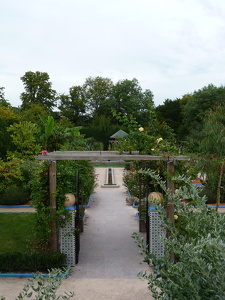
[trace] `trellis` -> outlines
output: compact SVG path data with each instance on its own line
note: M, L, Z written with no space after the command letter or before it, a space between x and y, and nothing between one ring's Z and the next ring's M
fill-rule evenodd
M167 172L170 179L174 174L176 161L188 161L191 159L187 156L164 156L142 155L138 154L138 152L126 153L119 154L118 152L114 151L54 151L56 152L51 152L44 155L39 155L34 158L37 160L43 160L48 162L49 168L49 180L50 202L51 225L50 242L52 250L56 251L58 250L57 227L55 215L56 215L56 196L55 196L57 180L56 163L59 160L86 160L94 162L99 161L103 163L110 163L115 161L119 162L130 161L162 161L167 162ZM167 206L167 215L171 222L174 223L174 205L168 201ZM174 183L172 180L168 179L167 183L167 187L174 193Z

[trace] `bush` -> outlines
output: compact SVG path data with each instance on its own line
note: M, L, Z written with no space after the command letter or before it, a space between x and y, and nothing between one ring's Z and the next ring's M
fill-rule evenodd
M193 185L191 181L183 177L177 177L172 179L180 181L186 184L177 190L175 194L172 194L160 177L150 170L145 171L141 170L140 173L153 177L163 189L165 194L174 205L175 211L175 224L171 224L170 220L166 217L166 210L159 206L157 207L162 220L162 226L167 229L170 233L169 237L164 239L165 247L165 256L158 260L153 254L149 253L143 243L135 233L134 237L145 254L146 254L145 261L150 262L155 267L152 274L143 273L139 276L148 280L149 289L152 291L153 298L162 300L171 299L185 299L189 300L214 299L224 299L225 291L224 280L225 282L225 234L224 229L225 215L217 212L205 204L206 198L199 196L199 190ZM183 202L183 199L190 199L191 205ZM171 258L171 251L175 257L175 262Z
M43 271L45 272L50 269L55 268L62 268L66 266L66 254L60 253L61 252L40 253L36 252L32 253L10 252L12 253L0 253L0 272L30 272Z
M13 184L15 184L14 185L18 183L23 179L20 167L20 162L18 161L14 161L14 160L7 162L3 162L1 159L0 162L0 193L4 192L5 190Z
M12 187L8 187L4 192L0 194L0 205L19 205L27 203L29 200L29 193L22 188L17 186L10 186Z
M57 228L64 226L71 220L71 215L64 205L66 192L76 195L76 174L79 170L79 196L81 203L82 203L88 200L95 187L95 179L93 167L86 161L59 161L57 164L57 186L56 195L57 207L56 216ZM45 249L50 247L49 240L51 216L50 213L50 206L49 201L50 197L49 192L49 165L45 162L41 162L38 166L38 168L35 173L31 182L32 192L32 202L37 212L36 237L39 242L38 249ZM66 222L62 222L61 215L65 216Z

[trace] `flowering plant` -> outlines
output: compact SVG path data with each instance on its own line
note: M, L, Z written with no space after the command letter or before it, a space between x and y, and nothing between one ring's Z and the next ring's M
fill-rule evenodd
M65 226L71 219L71 213L64 206L66 192L76 195L76 186L75 184L76 172L79 171L80 191L79 196L81 203L84 199L88 199L95 186L95 180L93 168L87 161L59 161L57 164L57 188L56 193L57 209L55 219L58 229ZM37 213L37 221L36 232L38 244L43 250L49 249L49 239L51 215L50 216L49 189L49 182L48 165L46 162L42 162L37 165L37 169L32 179L32 203L36 209Z

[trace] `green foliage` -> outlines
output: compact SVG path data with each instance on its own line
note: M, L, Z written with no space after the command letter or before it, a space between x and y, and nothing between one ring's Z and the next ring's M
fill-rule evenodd
M35 137L38 131L38 129L36 125L29 121L24 121L26 122L22 122L14 124L9 126L8 130L11 134L11 137L13 142L16 147L16 150L8 152L8 156L12 158L26 159L28 158L33 159L35 155L39 154L41 150L41 146L37 144L36 139Z
M93 119L90 123L90 124L82 128L82 132L88 137L89 137L88 145L89 145L90 150L95 150L97 145L98 147L96 150L98 150L108 149L109 141L110 136L119 130L119 126L114 124L112 119L109 115L105 115L103 114L99 116L94 118ZM96 144L99 142L104 144L104 148L103 149L102 144ZM93 144L93 139L95 144L94 146Z
M146 196L145 193L146 180L145 176L141 176L141 175L134 171L135 172L130 172L123 176L123 182L125 186L126 186L132 196L142 199L143 198Z
M220 171L221 167L223 163L225 154L225 140L224 136L225 132L225 106L219 105L213 109L209 110L205 118L203 129L204 137L202 141L199 149L202 155L198 160L199 170L201 170L207 174L207 179L206 188L210 189L216 195L218 186L224 186L225 182L225 177L222 170L221 182L219 185ZM221 190L221 195L224 199L225 195L223 190Z
M59 96L60 103L59 108L61 112L62 116L66 117L69 121L71 121L74 125L79 126L85 121L86 117L85 118L86 108L86 103L82 87L78 86L74 86L69 89L69 95L64 95L64 94Z
M20 205L24 204L28 202L30 198L30 196L28 192L22 188L18 186L12 185L4 190L4 192L0 193L0 205Z
M60 147L60 150L63 151L80 151L87 150L88 148L88 144L90 140L90 139L83 137L85 136L81 134L80 131L83 128L81 127L67 127L63 132L63 143Z
M37 104L41 104L48 109L52 109L55 105L56 97L56 91L52 89L52 85L49 81L49 77L48 73L44 72L38 72L40 71L34 72L29 71L25 73L25 75L21 77L21 79L24 85L25 90L26 91L21 94L22 105L22 109L27 109L31 103Z
M198 189L192 185L190 180L182 176L177 177L173 179L182 183L181 187L173 195L157 174L150 170L140 170L140 174L153 177L164 191L164 193L169 201L174 204L175 210L175 223L173 226L167 218L166 212L162 207L158 206L158 211L162 219L162 226L170 231L170 236L165 241L165 256L161 259L157 259L154 255L149 253L141 240L134 233L134 237L146 256L145 260L152 263L155 268L153 274L141 273L140 277L147 279L149 288L152 292L154 299L223 299L225 291L224 287L225 275L225 236L224 229L225 215L218 213L211 208L205 205L206 197L200 197ZM176 259L176 263L170 259L171 250L174 254ZM189 199L189 203L184 203L183 199Z
M27 106L26 110L20 109L18 112L22 119L22 121L32 120L33 123L37 124L37 126L41 126L42 124L42 120L41 122L40 116L42 116L46 119L47 119L51 112L50 109L46 108L43 104L39 103L31 103Z
M65 194L70 193L76 195L76 173L79 172L80 184L80 201L86 202L93 191L95 184L95 179L92 166L86 161L59 161L57 164L57 188L56 195L57 205L56 220L58 228L65 226L71 219L71 215L68 210L64 208ZM49 202L50 197L49 192L49 176L47 163L41 162L38 166L35 174L31 182L32 188L32 202L37 212L36 238L38 242L37 247L40 249L49 249L50 245L49 246L50 223L51 220Z
M114 143L114 150L121 152L119 153L126 152L139 151L140 153L147 154L151 154L152 150L151 149L153 146L155 138L154 137L149 135L147 131L143 130L145 129L139 125L136 120L132 115L128 117L126 114L119 113L117 114L115 110L113 113L116 118L121 122L128 132L128 135L122 138L118 138L116 143Z
M48 118L46 119L42 116L40 116L40 118L43 124L44 124L45 130L45 140L47 141L50 136L51 136L54 126L54 118L52 116L48 116Z
M115 85L113 89L113 97L114 105L113 107L117 112L130 117L132 114L137 121L142 123L144 126L148 126L149 120L151 122L150 115L153 110L154 106L153 101L153 95L150 90L146 90L143 92L141 88L137 79L133 77L132 81L127 79L118 81Z
M38 162L30 160L18 161L20 160L15 160L4 162L0 160L0 204L10 205L23 204L27 203L30 199L31 189L31 181L36 169Z
M156 107L157 118L160 123L166 123L169 127L173 129L175 133L178 133L179 126L181 125L182 120L181 107L180 103L180 99L173 100L169 99L166 99L163 103L163 104Z
M15 271L26 272L46 271L53 268L62 268L66 266L66 255L62 253L58 252L49 252L45 253L35 252L28 253L16 252L9 252L5 253L0 253L0 272L11 272Z
M3 162L1 159L0 162L0 193L2 193L9 187L13 184L18 183L23 179L22 174L20 167L20 165L18 161L14 160L7 162Z
M117 140L117 143L114 143L114 150L118 151L121 153L125 151L130 153L133 151L139 151L140 154L157 155L171 155L178 154L180 151L176 145L174 141L173 136L171 132L169 132L169 126L164 126L165 132L167 132L166 136L169 136L169 139L164 139L160 137L155 134L155 130L153 130L153 124L151 124L151 128L154 133L152 136L149 128L145 129L138 124L135 118L131 116L123 115L121 113L117 114L114 110L113 115L119 120L128 131L128 135L124 137Z
M7 100L5 98L4 88L5 89L4 87L0 87L0 105L5 106L5 107L9 106L9 104Z
M213 108L213 107L224 103L225 91L225 87L221 86L217 87L212 84L208 84L210 85L203 87L203 88L193 92L193 93L189 100L186 104L183 109L184 123L185 127L187 128L189 133L193 131L194 130L200 130L203 123L203 121L205 114L208 110Z
M52 116L48 116L48 119L43 118L45 117L40 116L44 126L44 133L39 135L40 141L44 150L53 151L59 150L62 151L71 151L69 150L78 151L87 150L88 146L89 139L84 138L84 135L81 135L80 131L83 127L75 127L70 124L64 124L64 122L59 122L55 124L54 118Z
M85 99L86 107L86 111L88 111L92 116L96 115L100 116L99 115L104 112L105 108L107 108L108 103L112 97L112 93L113 83L111 79L98 76L96 77L90 77L85 80L85 82L82 87Z
M77 170L79 173L79 189L80 201L87 201L94 190L95 186L95 181L94 170L92 166L90 165L88 161L59 161L57 164L57 193L61 199L61 203L64 204L64 193L71 193L76 195L76 185L75 187L76 174Z
M214 109L209 110L209 111L205 117L204 126L203 125L204 138L201 144L200 151L208 155L215 155L218 157L224 157L225 155L225 106L218 106Z
M12 107L8 106L6 106L0 102L0 157L5 160L7 152L13 149L14 147L12 140L9 133L8 134L7 127L8 127L19 120L19 116L13 111Z

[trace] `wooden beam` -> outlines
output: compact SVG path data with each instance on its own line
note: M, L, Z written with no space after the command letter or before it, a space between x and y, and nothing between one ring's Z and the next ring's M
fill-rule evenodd
M58 249L58 239L57 232L56 213L56 198L55 194L56 190L56 162L52 160L49 166L49 182L50 202L50 242L51 248L53 251L57 251Z
M164 156L144 155L140 155L136 152L135 152L131 154L119 154L118 152L114 151L55 151L57 152L53 152L46 154L48 155L39 155L34 158L37 160L55 160L53 161L62 160L75 160L108 161L163 161L172 161L176 160L181 161L185 161L190 160L190 158L186 156Z

